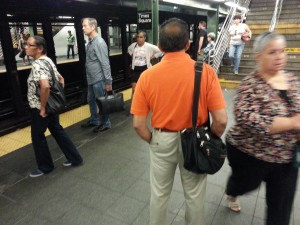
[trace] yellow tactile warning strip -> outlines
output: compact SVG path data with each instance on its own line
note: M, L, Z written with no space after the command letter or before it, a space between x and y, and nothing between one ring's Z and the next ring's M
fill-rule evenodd
M300 48L285 48L285 51L291 53L300 53Z
M26 127L22 129L21 129L9 134L0 137L0 157L25 146L31 143L31 129L30 127ZM89 117L90 116L89 109L88 105L85 105L61 114L60 115L60 120L61 124L63 127L67 127L79 122ZM126 89L128 90L122 91L125 102L131 98L131 89ZM47 136L51 135L47 129L46 136Z
M220 84L222 88L227 89L237 89L240 85L240 81L232 80L219 79Z

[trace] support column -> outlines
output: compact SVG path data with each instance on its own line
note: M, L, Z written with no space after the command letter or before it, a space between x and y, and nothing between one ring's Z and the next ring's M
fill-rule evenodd
M53 38L52 27L51 21L50 20L50 16L46 16L43 18L42 25L43 33L43 37L45 38L47 46L47 56L52 59L52 60L55 64L57 63L56 59L55 46Z
M138 29L146 31L147 35L147 39L146 41L148 42L156 45L158 42L158 36L159 16L159 0L137 0L137 11L138 13L143 12L147 12L151 13L151 28L149 29L143 29L143 25L138 22Z
M217 8L217 11L208 11L207 16L207 30L209 34L209 32L213 32L217 35L219 20L219 5L215 8Z
M25 109L21 91L20 83L18 75L16 62L15 57L12 40L10 32L9 22L7 19L6 13L0 12L0 34L4 60L10 87L12 99L12 103L13 103L16 115L17 116L23 116L25 113Z
M159 0L156 0L152 1L153 6L152 10L153 18L152 22L153 36L153 44L155 44L155 46L158 42L158 38L159 34L158 36L159 26Z
M76 35L77 40L78 53L80 69L79 73L81 74L81 77L85 87L86 86L87 86L86 74L85 69L86 55L84 33L83 35L81 20L82 20L81 16L77 15L76 14L74 24Z
M127 46L129 46L129 43L127 43L126 30L126 24L125 22L121 22L121 36L122 48L123 62L124 68L123 66L124 74L124 80L126 80L129 76L129 72L128 67L129 69L129 64L130 64L128 59L129 59L127 52Z
M98 27L99 25L101 29L101 35L103 39L104 39L108 47L108 52L110 48L109 49L110 44L109 39L108 24L107 23L106 18L102 17L99 19L97 18L98 23Z
M32 29L33 35L37 35L38 34L37 31L37 24L35 21L32 25Z

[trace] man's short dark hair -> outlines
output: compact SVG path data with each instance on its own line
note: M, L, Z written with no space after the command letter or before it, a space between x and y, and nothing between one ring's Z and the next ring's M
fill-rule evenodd
M166 53L167 52L175 52L183 50L186 46L189 40L189 34L188 27L187 23L180 19L176 18L172 18L167 20L162 24L161 24L159 32L159 44L162 51Z
M204 21L200 21L199 24L200 24L205 27L206 27L206 22Z

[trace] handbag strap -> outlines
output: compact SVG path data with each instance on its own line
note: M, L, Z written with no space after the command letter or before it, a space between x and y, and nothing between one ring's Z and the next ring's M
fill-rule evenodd
M52 80L53 84L59 81L56 79L54 71L50 63L45 59L41 59L41 61L46 62L45 64L46 66L49 70L52 77Z
M203 62L197 61L195 64L195 72L194 89L193 101L192 116L192 125L194 130L196 130L197 121L198 113L198 107L200 92L201 79L203 66Z

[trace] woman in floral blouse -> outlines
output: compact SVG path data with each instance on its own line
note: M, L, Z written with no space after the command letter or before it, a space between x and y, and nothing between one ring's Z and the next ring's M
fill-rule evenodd
M77 148L70 139L64 129L60 124L59 119L59 115L56 113L47 114L46 109L47 104L50 94L50 86L53 85L52 75L54 77L64 86L64 78L59 73L54 63L47 55L47 49L45 39L40 36L29 37L25 46L26 54L34 58L34 62L32 64L32 68L27 80L28 88L27 97L30 108L31 122L31 138L38 168L32 171L29 175L31 177L39 177L54 170L54 165L47 141L44 133L48 128L51 134L66 157L66 160L63 164L63 166L77 166L82 164L83 160ZM39 86L40 92L37 96L37 89Z
M243 80L238 90L234 100L234 111L236 124L231 128L226 137L228 152L228 159L232 169L232 173L228 180L226 191L228 198L228 207L232 210L238 212L242 210L236 197L258 188L262 181L266 181L267 225L289 225L290 216L296 187L298 172L298 168L293 166L293 162L295 143L299 140L300 120L300 83L296 76L283 70L286 64L287 57L285 52L286 42L284 36L274 33L268 32L260 35L255 39L254 47L258 68Z

